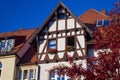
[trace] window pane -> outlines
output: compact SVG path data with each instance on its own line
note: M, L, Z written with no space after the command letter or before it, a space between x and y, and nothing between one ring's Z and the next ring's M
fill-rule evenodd
M13 39L9 39L7 43L7 51L10 51L13 47L14 40Z
M2 64L0 62L0 70L2 68Z
M107 26L110 24L108 20L104 20L104 24L102 25Z
M30 71L30 79L34 79L34 70L32 68Z
M4 40L2 40L1 43L1 49L0 50L4 50L6 45L6 41Z
M56 40L50 40L48 44L48 48L56 48Z
M22 70L19 70L19 80L22 80Z
M24 72L24 80L27 80L28 76L28 71L26 69Z
M94 49L93 48L89 48L88 51L88 57L93 57L94 55Z

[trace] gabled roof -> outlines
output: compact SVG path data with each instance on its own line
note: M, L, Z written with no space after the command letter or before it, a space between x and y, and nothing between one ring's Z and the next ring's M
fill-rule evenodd
M24 38L24 41L14 46L14 47L10 52L10 54L16 54L20 49L20 48L24 46L24 44L28 41L26 40L30 40L29 39L34 33L37 29L31 29L27 30L19 30L12 32L8 32L0 33L0 39L13 38L17 38L15 42L15 43L20 41L18 41L19 39L19 38L24 36L25 40Z
M109 16L104 13L97 11L93 9L91 9L89 10L77 18L79 18L92 32L94 32L96 28L96 21L99 20L109 20L111 18Z
M31 65L36 63L37 61L37 56L38 58L37 53L32 47L30 47L25 54L20 60L21 61L17 64L18 66L21 65L21 66L24 65Z
M36 36L41 33L41 31L47 26L45 26L50 19L51 19L55 12L59 7L62 7L68 11L73 18L77 21L78 21L79 24L82 25L83 28L87 30L85 31L88 31L88 33L92 34L92 31L88 29L90 28L86 28L88 27L82 23L69 9L61 2L60 2L50 15L45 22L46 23L42 23L44 24L40 27L39 28L34 35L31 40L30 43L32 43Z
M101 12L99 12L93 9L91 9L89 10L83 14L84 15L79 16L79 18L83 23L94 24L96 23L96 21L101 19L108 20L109 18L110 17L105 14Z

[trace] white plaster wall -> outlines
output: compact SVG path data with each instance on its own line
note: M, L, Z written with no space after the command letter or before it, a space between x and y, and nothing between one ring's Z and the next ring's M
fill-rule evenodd
M40 75L40 80L49 80L49 71L55 67L56 66L62 65L70 67L70 66L69 62L60 62L58 63L51 63L45 64L47 63L43 64L39 64L40 68L40 73L39 71ZM80 63L84 65L82 65L85 69L87 67L86 62L86 60L80 60L76 61L77 64L81 64Z
M50 22L49 25L49 30L47 31L56 31L56 21L52 22Z
M28 80L31 80L29 79L30 77L30 70L33 69L34 71L34 79L32 80L37 80L38 74L38 66L36 65L28 65L30 66L26 65L27 66L23 65L25 66L19 66L18 68L17 75L16 79L17 77L17 80L20 80L18 79L19 77L19 70L22 70L22 80L24 80L24 70L27 70L28 72L28 76L27 74Z
M15 80L16 75L15 71L16 73L16 64L17 60L16 62L16 56L15 55L12 55L8 56L1 56L0 58L0 62L2 63L2 67L1 71L2 69L0 80Z
M81 36L77 36L79 42L81 46L81 48L85 48L85 38L82 34ZM77 44L77 48L79 48L78 43Z
M67 29L71 29L74 28L74 23L75 23L73 18L71 19L67 19Z
M76 26L77 28L81 28L82 26L78 24L80 23L76 22Z
M65 38L59 38L58 41L58 51L61 50L65 50Z
M65 52L60 52L58 53L57 53L59 58L63 58Z
M39 49L39 53L41 53L46 43L46 40L44 40L43 43L40 44Z
M58 30L65 30L65 20L58 20Z

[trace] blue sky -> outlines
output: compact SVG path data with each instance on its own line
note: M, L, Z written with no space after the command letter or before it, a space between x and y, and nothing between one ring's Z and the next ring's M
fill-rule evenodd
M86 11L92 8L93 8L99 11L103 9L107 9L109 12L113 7L115 2L120 0L0 0L0 32L16 31L17 30L20 28L24 28L27 29L40 27L50 14L60 1L61 1L77 16L78 16L82 14Z

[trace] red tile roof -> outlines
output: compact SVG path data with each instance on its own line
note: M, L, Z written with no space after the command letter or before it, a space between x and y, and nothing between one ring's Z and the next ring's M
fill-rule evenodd
M96 21L101 19L108 20L109 18L110 17L101 12L99 12L93 9L91 9L89 10L83 14L84 15L79 16L79 18L83 23L94 24L96 23Z
M15 53L19 51L19 50L25 43L34 33L37 29L30 29L28 30L19 30L12 32L10 32L0 33L0 39L3 38L8 37L12 37L16 36L16 38L19 38L16 40L20 40L19 39L20 36L24 36L25 37L25 41L20 43L20 44L14 46L14 47L11 51L11 53ZM15 41L15 43L18 42L18 41Z
M18 66L21 65L28 65L35 64L37 61L37 52L31 47L30 47L23 57L21 59L19 63L18 62Z

